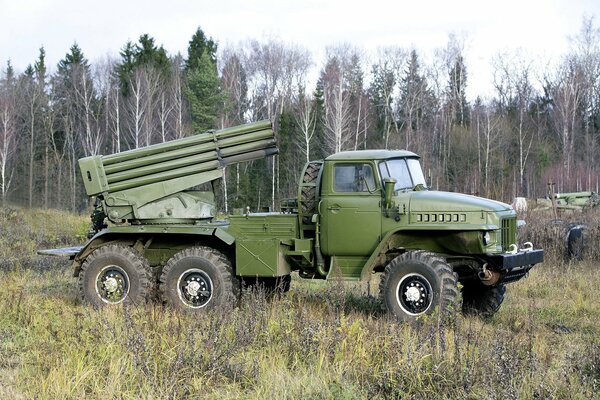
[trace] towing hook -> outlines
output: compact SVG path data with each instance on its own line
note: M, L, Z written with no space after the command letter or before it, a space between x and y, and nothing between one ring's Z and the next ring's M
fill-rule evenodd
M520 250L523 252L528 252L533 250L533 246L532 242L526 242L523 244L523 248Z

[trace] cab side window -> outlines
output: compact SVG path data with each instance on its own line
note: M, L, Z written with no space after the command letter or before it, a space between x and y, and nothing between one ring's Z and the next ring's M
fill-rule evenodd
M359 164L336 164L334 170L334 192L368 192L376 189L375 180L372 167L368 164L361 163Z

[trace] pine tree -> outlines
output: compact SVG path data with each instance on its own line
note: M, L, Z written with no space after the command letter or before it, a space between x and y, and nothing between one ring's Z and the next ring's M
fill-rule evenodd
M151 66L164 74L168 74L170 67L170 63L166 51L163 46L157 47L154 39L147 34L140 36L138 44L135 47L135 66Z
M154 39L147 34L142 34L135 45L129 40L120 52L121 62L116 65L116 72L118 76L122 93L126 98L129 94L130 86L130 81L136 68L141 67L147 67L157 70L164 78L168 78L171 68L171 64L165 49L161 46L157 46Z
M376 117L376 131L381 135L379 139L381 142L376 145L380 146L387 147L392 128L394 125L394 118L392 110L392 96L396 82L396 78L392 69L386 62L381 65L373 65L373 81L370 90L370 94L375 111Z
M203 54L200 59L197 68L188 71L186 93L190 106L190 110L192 121L192 127L195 132L202 132L215 127L216 120L219 106L222 102L222 97L219 90L219 79L215 71L212 67L212 62L208 54Z
M187 82L187 86L185 90L186 96L190 106L190 111L192 122L192 129L197 132L201 132L215 127L219 108L223 101L223 97L220 90L220 83L217 71L216 60L216 54L217 46L212 39L207 39L202 31L199 27L189 44L188 51L188 57L186 61Z
M422 74L417 52L413 50L407 63L407 67L403 75L400 79L400 87L399 110L398 114L399 118L399 124L403 129L405 133L405 146L408 148L412 147L413 143L412 137L413 133L419 134L425 127L426 122L431 121L435 110L435 96L429 88L425 76ZM418 140L418 144L422 141Z
M53 93L57 101L62 102L58 106L63 106L67 103L77 103L72 93L75 84L74 79L74 75L79 69L83 70L89 79L89 83L92 84L90 67L88 62L79 46L75 42L63 59L58 62L56 74L50 79L54 89Z
M83 53L77 43L75 43L70 47L70 52L66 54L64 59L60 60L58 64L58 74L65 74L70 68L73 65L79 64L89 68L88 62L85 58Z
M201 28L198 28L189 43L188 50L188 58L186 61L186 71L197 69L200 67L202 55L206 54L209 56L210 60L215 67L216 72L216 61L217 45L212 38L207 38Z
M136 48L132 41L128 41L124 47L120 52L121 62L115 66L116 73L119 79L119 85L121 89L121 93L125 96L127 96L129 88L129 79L134 68L136 64L135 57L136 59Z
M279 116L279 138L278 140L279 154L281 165L288 165L290 168L280 168L279 173L280 200L287 197L292 197L297 189L298 170L302 167L300 165L304 161L302 157L298 157L294 144L294 138L302 136L291 110L284 110Z
M462 127L468 127L470 122L469 109L469 104L466 99L467 73L462 55L457 56L449 73L449 81L448 85L449 97L452 114L452 122Z
M80 189L78 183L79 176L76 166L77 159L84 155L99 154L102 137L98 128L98 116L100 112L101 103L94 86L90 65L78 44L74 43L63 59L58 62L57 69L51 80L53 89L54 107L57 122L49 137L55 163L61 163L65 154L69 162L67 176L69 180L71 209L77 208L76 200ZM57 180L62 181L62 170L59 170Z

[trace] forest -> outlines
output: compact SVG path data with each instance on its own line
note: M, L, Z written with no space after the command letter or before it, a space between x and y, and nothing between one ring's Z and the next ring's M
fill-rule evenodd
M0 72L0 185L2 204L81 211L88 205L76 162L81 157L118 152L199 133L263 119L273 120L277 133L280 155L227 168L226 177L218 188L220 207L223 212L242 207L277 210L281 201L296 195L298 176L304 163L339 151L374 148L407 149L419 154L430 186L435 189L464 192L510 202L515 196L544 197L551 181L557 191L598 190L600 135L600 29L591 18L583 18L580 30L570 38L570 48L558 61L541 71L524 52L499 53L492 61L494 91L467 101L466 90L469 84L469 66L465 61L465 42L450 33L446 46L427 58L417 48L383 47L370 56L350 43L327 46L323 62L317 64L313 55L304 47L275 38L249 39L236 45L219 46L218 38L208 37L200 27L190 39L186 54L169 54L155 38L143 33L136 42L129 41L120 49L118 57L110 56L91 62L76 42L55 67L47 65L44 47L24 71L16 71L9 61Z

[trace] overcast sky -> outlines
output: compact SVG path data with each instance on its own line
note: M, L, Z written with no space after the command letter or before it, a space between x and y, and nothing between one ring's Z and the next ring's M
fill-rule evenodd
M0 0L0 63L3 71L9 58L18 72L34 62L42 45L46 50L47 62L52 70L74 42L78 43L91 62L108 54L115 56L128 40L136 41L142 33L148 33L171 54L178 52L185 54L188 43L196 29L200 27L221 46L247 40L275 37L304 46L314 54L316 64L320 64L327 45L348 42L372 54L381 46L415 47L426 59L437 48L445 47L450 33L465 38L470 98L475 93L488 91L491 83L490 59L496 54L520 48L537 60L556 59L568 49L568 38L578 33L584 16L595 16L595 26L600 25L600 0L505 0L497 1L475 0L369 0L365 1L341 0L168 0L164 1L112 0L93 1L81 0Z

